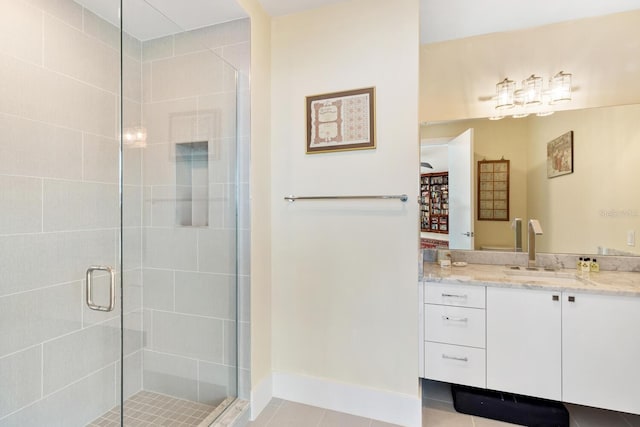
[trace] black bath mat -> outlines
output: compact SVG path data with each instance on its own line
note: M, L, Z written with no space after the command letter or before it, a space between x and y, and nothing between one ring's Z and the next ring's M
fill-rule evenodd
M451 385L455 411L467 414L532 427L569 427L569 413L562 403L548 400L463 386Z

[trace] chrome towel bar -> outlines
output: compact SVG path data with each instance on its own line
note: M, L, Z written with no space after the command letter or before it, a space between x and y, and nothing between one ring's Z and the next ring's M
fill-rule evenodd
M376 195L354 196L297 196L291 195L283 197L285 201L293 202L299 200L335 200L358 199L397 199L403 202L407 202L408 197L405 193L400 195Z

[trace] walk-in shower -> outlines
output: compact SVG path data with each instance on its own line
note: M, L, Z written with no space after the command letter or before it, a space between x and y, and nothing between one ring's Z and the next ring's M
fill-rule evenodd
M0 370L0 426L86 426L207 425L247 389L248 321L248 114L249 18L234 2L147 0L8 0L0 5Z

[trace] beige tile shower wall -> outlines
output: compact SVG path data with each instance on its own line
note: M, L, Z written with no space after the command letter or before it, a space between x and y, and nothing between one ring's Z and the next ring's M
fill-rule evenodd
M117 403L119 340L119 312L101 313L89 310L84 303L84 273L90 264L117 266L120 217L118 209L118 136L120 71L119 30L70 0L0 0L0 77L3 81L0 103L0 317L0 426L56 424L70 426L84 425ZM142 221L141 150L130 148L125 153L125 242L124 259L126 392L130 394L142 388L142 307L141 230ZM125 123L141 123L141 43L125 36ZM102 300L108 295L97 288L96 298Z
M143 154L143 297L145 313L144 389L216 405L238 391L235 372L239 356L241 373L240 390L248 394L249 317L248 296L250 279L248 266L249 238L248 204L249 153L248 110L249 20L241 20L144 42L142 46L142 116L148 139ZM208 213L208 225L203 227L176 226L176 143L187 143L208 141ZM239 226L239 241L240 354L236 354L236 284L235 280L236 226ZM230 61L241 69L239 100L235 98L235 77L232 67L219 57ZM240 106L238 123L245 128L238 132L241 158L237 162L236 143L236 103ZM235 202L237 190L240 194L240 213L236 219ZM236 185L236 173L241 181Z

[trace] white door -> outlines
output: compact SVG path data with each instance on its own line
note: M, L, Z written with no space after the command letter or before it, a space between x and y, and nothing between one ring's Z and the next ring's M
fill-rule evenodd
M469 129L450 141L448 145L449 173L449 247L455 249L474 249L474 183L473 142L473 129Z

